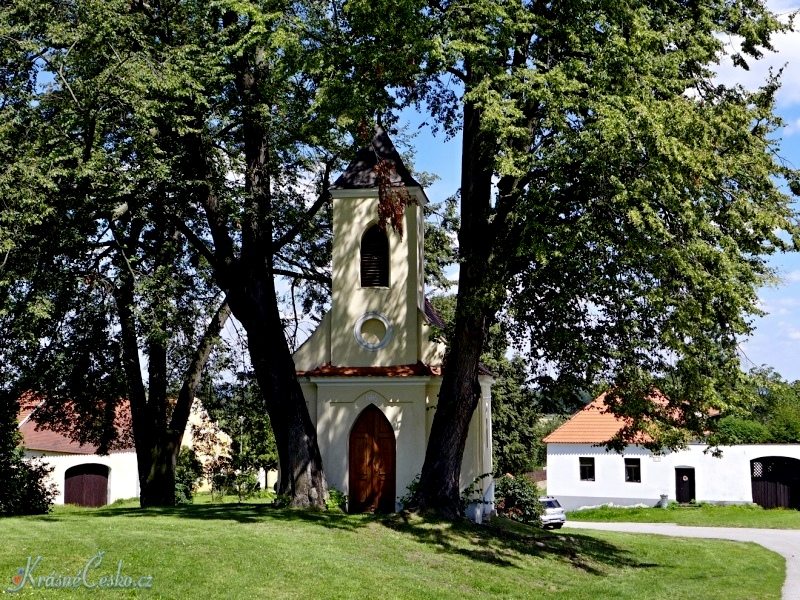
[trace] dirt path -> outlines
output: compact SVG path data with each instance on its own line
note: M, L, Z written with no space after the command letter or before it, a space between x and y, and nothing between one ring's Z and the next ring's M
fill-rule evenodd
M712 527L699 527L660 523L615 523L568 521L564 527L598 530L698 538L721 539L756 543L783 556L786 561L786 577L782 590L782 600L800 600L800 530L766 529Z

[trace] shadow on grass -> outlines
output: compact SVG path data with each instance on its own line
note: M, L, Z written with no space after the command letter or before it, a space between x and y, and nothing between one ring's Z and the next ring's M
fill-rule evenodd
M326 512L295 509L277 508L270 504L260 503L215 503L213 504L189 504L172 507L145 508L131 507L106 507L95 509L89 513L98 517L128 517L133 518L167 516L175 518L188 519L233 521L245 524L253 524L268 521L305 522L315 524L329 529L356 530L364 526L375 518L367 515L361 516L348 515L335 511Z
M74 517L99 518L119 518L166 517L205 521L230 521L245 524L274 522L305 523L329 529L355 532L370 525L379 524L434 548L441 552L462 556L477 562L507 567L519 567L520 558L526 556L555 559L591 574L604 574L606 569L623 567L638 568L651 568L659 565L639 560L627 550L589 535L571 534L557 534L503 519L496 519L485 525L476 525L466 520L450 522L404 514L382 515L349 515L336 511L322 512L306 510L277 508L270 504L258 503L220 503L216 504L192 504L169 507L143 509L129 506L110 506L94 509L67 508L34 519L46 521L62 521Z
M383 519L383 524L393 530L413 536L422 543L435 546L444 552L461 555L476 561L507 567L519 566L518 560L521 555L542 558L551 558L568 563L574 567L591 574L600 575L605 574L603 567L653 568L660 565L639 560L628 551L612 544L587 535L557 534L502 519L496 519L486 525L478 526L466 521L450 523L398 514Z

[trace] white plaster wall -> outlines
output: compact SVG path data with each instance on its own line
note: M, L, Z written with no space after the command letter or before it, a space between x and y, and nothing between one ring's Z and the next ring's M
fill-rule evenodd
M64 504L64 493L65 473L69 468L83 464L101 464L109 467L108 490L108 503L121 499L139 497L139 488L138 469L135 452L117 452L105 456L84 454L71 454L51 453L25 450L25 456L29 458L40 458L54 468L50 475L50 480L56 485L57 494L54 500L54 504Z
M311 370L321 365L331 362L330 347L330 331L331 313L327 312L317 327L312 333L293 354L293 358L296 370L301 371Z
M364 366L411 364L417 361L417 311L422 287L421 274L417 271L422 244L418 223L421 219L421 205L408 206L404 214L404 232L402 237L387 227L389 246L389 288L370 287L362 288L360 284L360 261L361 239L366 230L378 221L378 189L364 190L333 190L333 235L335 242L332 249L332 300L330 334L330 362L335 365ZM366 350L356 342L353 331L354 325L361 316L370 311L378 312L386 316L393 329L392 339L385 346L375 350Z
M420 471L424 457L426 436L425 426L426 388L428 377L403 377L394 381L387 378L351 378L336 380L329 378L317 379L317 423L318 441L329 485L348 495L349 491L348 469L350 432L357 418L369 404L374 404L385 416L394 429L396 441L396 492L398 497L404 495L409 484Z
M752 503L750 460L768 456L783 456L800 459L800 445L781 444L728 446L722 448L722 457L718 458L705 451L709 446L702 444L692 444L687 449L676 452L669 452L662 456L654 456L647 450L632 445L620 454L587 444L552 444L548 445L547 472L547 493L557 497L569 508L612 501L619 504L645 502L655 504L663 493L671 500L676 499L675 469L681 467L695 468L695 491L697 501L729 503ZM641 483L625 482L624 463L625 457L641 459ZM595 457L595 481L581 481L579 474L579 457Z

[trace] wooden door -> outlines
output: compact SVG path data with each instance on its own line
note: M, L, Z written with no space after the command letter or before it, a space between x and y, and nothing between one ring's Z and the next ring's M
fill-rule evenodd
M687 503L695 500L695 472L694 468L675 468L676 490L676 500L680 503Z
M394 431L390 423L377 407L370 405L361 413L351 431L349 443L349 512L391 512L395 510L396 451Z
M108 479L109 467L98 464L84 464L67 469L65 476L64 503L95 507L107 505L108 491Z

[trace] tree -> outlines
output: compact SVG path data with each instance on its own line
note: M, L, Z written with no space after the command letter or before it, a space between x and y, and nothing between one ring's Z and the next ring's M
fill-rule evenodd
M536 463L536 451L541 439L537 425L541 412L541 399L528 384L528 370L524 358L518 354L509 359L506 329L495 323L490 329L485 350L481 357L481 365L490 372L494 380L492 387L492 431L494 472L499 475L509 473L515 475L531 470ZM438 314L442 317L447 326L440 334L446 342L452 332L456 301L456 295L432 296L431 301ZM438 234L430 244L435 253L442 252L438 248L445 236L432 225L431 229ZM426 238L426 250L430 245Z
M492 388L492 431L494 472L499 475L507 474L520 475L532 470L536 465L536 449L540 441L537 428L537 424L541 414L537 394L527 385L527 368L523 358L518 355L510 359L503 356L493 361L482 361L495 376L495 382Z
M117 365L116 377L94 377L92 395L100 399L121 386L132 401L134 427L142 472L168 473L177 448L163 440L140 447L139 440L148 438L139 407L163 397L168 373L163 364L175 314L162 315L163 299L173 292L171 265L189 265L181 272L217 289L248 334L250 360L274 429L282 473L281 490L297 506L325 506L326 486L314 428L296 377L276 291L276 277L325 285L329 234L325 230L329 176L344 149L363 136L374 113L393 101L376 69L396 79L413 70L399 52L416 32L406 27L377 41L361 30L373 20L369 7L357 3L198 1L77 3L55 5L44 1L4 6L0 12L4 59L4 108L12 115L0 148L20 167L18 177L2 182L26 223L36 221L40 205L29 209L28 191L18 200L13 194L25 177L32 180L35 200L49 211L48 227L31 228L29 239L47 232L59 248L41 256L61 256L68 247L70 260L110 265L118 279L109 288L60 276L54 279L60 299L79 290L95 313L63 311L76 335L58 356L65 365L71 348L88 343L86 365ZM49 308L55 293L36 295L35 285L9 277L24 311L35 314L37 326L16 332L28 342L29 357L17 354L25 364L39 355L34 346L59 327ZM133 259L147 262L149 279L144 283L131 276ZM21 247L4 239L0 251L14 250L15 269L24 273ZM156 504L175 487L163 478L153 495ZM139 341L147 359L148 376L145 388L137 353ZM77 223L67 236L56 226L65 216ZM157 409L158 431L163 433L170 410ZM26 160L41 168L42 182L31 176ZM222 322L209 311L207 322ZM37 273L33 260L27 273Z
M0 476L4 484L0 488L0 516L36 514L49 512L55 493L54 485L47 480L48 474L53 469L38 461L25 459L20 444L20 437L17 427L17 415L19 406L15 398L8 395L4 390L0 389Z
M478 366L491 324L504 313L510 316L515 337L529 344L543 389L585 389L600 378L614 384L612 411L632 419L617 441L619 447L645 427L657 446L677 447L686 442L688 431L702 431L710 407L721 408L742 392L737 352L738 338L752 330L749 315L758 313L756 289L772 277L764 255L797 247L798 219L778 181L800 193L798 174L779 161L773 133L781 121L774 115L775 76L756 92L715 83L711 67L726 50L722 37L741 36L742 45L731 57L740 67L769 47L770 35L786 29L761 3L721 2L554 3L478 0L439 3L420 13L429 25L437 50L423 57L416 86L404 94L409 101L427 102L441 126L463 130L458 299L441 389L416 498L418 508L452 516L458 513L459 472L469 422L479 398ZM656 406L646 398L657 385L667 394L668 406Z
M772 368L762 367L749 371L746 381L747 400L740 406L736 407L727 414L720 415L719 420L711 420L709 443L715 446L748 443L800 443L800 382L789 383L785 381Z

